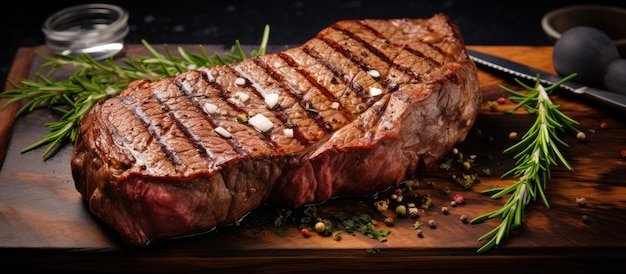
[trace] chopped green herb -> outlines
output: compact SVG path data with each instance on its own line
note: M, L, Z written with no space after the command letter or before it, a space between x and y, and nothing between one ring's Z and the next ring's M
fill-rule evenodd
M421 224L419 221L417 221L413 224L413 228L416 229L420 228Z
M345 232L352 233L359 232L365 235L370 238L379 240L380 241L385 241L387 240L386 236L391 232L383 229L376 229L375 226L376 222L369 215L365 214L360 214L362 215L354 216L349 219L343 220L343 224Z
M442 163L440 164L440 168L446 170L446 171L450 169L454 160L452 158L446 157Z
M336 231L332 233L332 236L335 241L339 241L341 238L341 231Z

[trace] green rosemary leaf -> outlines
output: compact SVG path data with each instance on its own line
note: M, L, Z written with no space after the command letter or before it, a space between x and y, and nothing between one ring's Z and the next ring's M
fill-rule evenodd
M541 186L543 187L539 187L537 188L540 195L542 201L545 207L549 209L550 207L550 205L546 196L545 193L544 188L545 190L545 185Z
M496 244L496 240L497 239L493 238L490 240L484 245L480 248L478 249L477 253L481 254L489 250L495 246ZM484 238L490 238L491 236L491 235L487 237ZM482 241L484 239L479 239L479 241ZM494 229L497 230L498 228Z
M497 199L502 197L505 195L509 194L515 190L518 187L517 184L512 184L512 185L506 188L502 189L496 193L492 195L491 196L492 199Z
M486 233L477 239L479 241L481 241L485 239L493 237L499 230L499 226ZM495 244L495 238L492 239L493 243L492 246L496 245ZM479 252L480 254L480 251Z
M505 188L499 188L493 187L495 188L492 188L481 191L481 194L490 195L494 193L498 192L504 189Z

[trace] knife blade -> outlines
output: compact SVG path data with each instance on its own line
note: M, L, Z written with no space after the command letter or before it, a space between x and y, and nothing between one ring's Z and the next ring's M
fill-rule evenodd
M556 83L562 80L563 78L548 72L510 60L504 58L474 50L468 48L467 51L471 59L480 66L526 80L536 81L538 75L540 78L540 82L544 85L548 86ZM566 81L559 86L560 89L565 90L571 93L609 108L622 114L626 114L626 96L609 91L587 86L571 81Z

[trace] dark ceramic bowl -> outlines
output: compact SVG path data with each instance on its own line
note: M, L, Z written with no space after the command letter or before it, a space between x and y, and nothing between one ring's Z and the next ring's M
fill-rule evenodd
M560 38L561 34L570 28L577 26L587 26L596 28L604 32L612 38L617 47L622 57L626 57L626 9L614 6L598 5L574 5L553 10L544 15L541 22L541 25L545 33L554 41Z

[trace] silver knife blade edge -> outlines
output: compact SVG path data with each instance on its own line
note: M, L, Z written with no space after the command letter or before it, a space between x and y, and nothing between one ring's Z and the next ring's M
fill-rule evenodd
M532 75L524 73L502 66L496 64L470 54L470 58L477 63L508 74L519 77L529 80L536 81L538 75ZM545 84L551 85L557 83L552 81L544 79L545 74L538 71L540 75L540 83ZM571 87L565 87L572 91L576 90Z
M539 74L541 84L548 85L552 85L564 79L560 77L544 71L521 64L515 62L507 59L476 51L467 48L467 51L471 59L478 64L515 76L529 80L536 81ZM606 105L623 113L626 113L626 96L609 91L601 90L583 85L570 81L566 81L558 87L564 89L592 100ZM499 65L498 62L503 62L505 65ZM488 61L493 58L495 61ZM505 67L510 65L512 68Z

